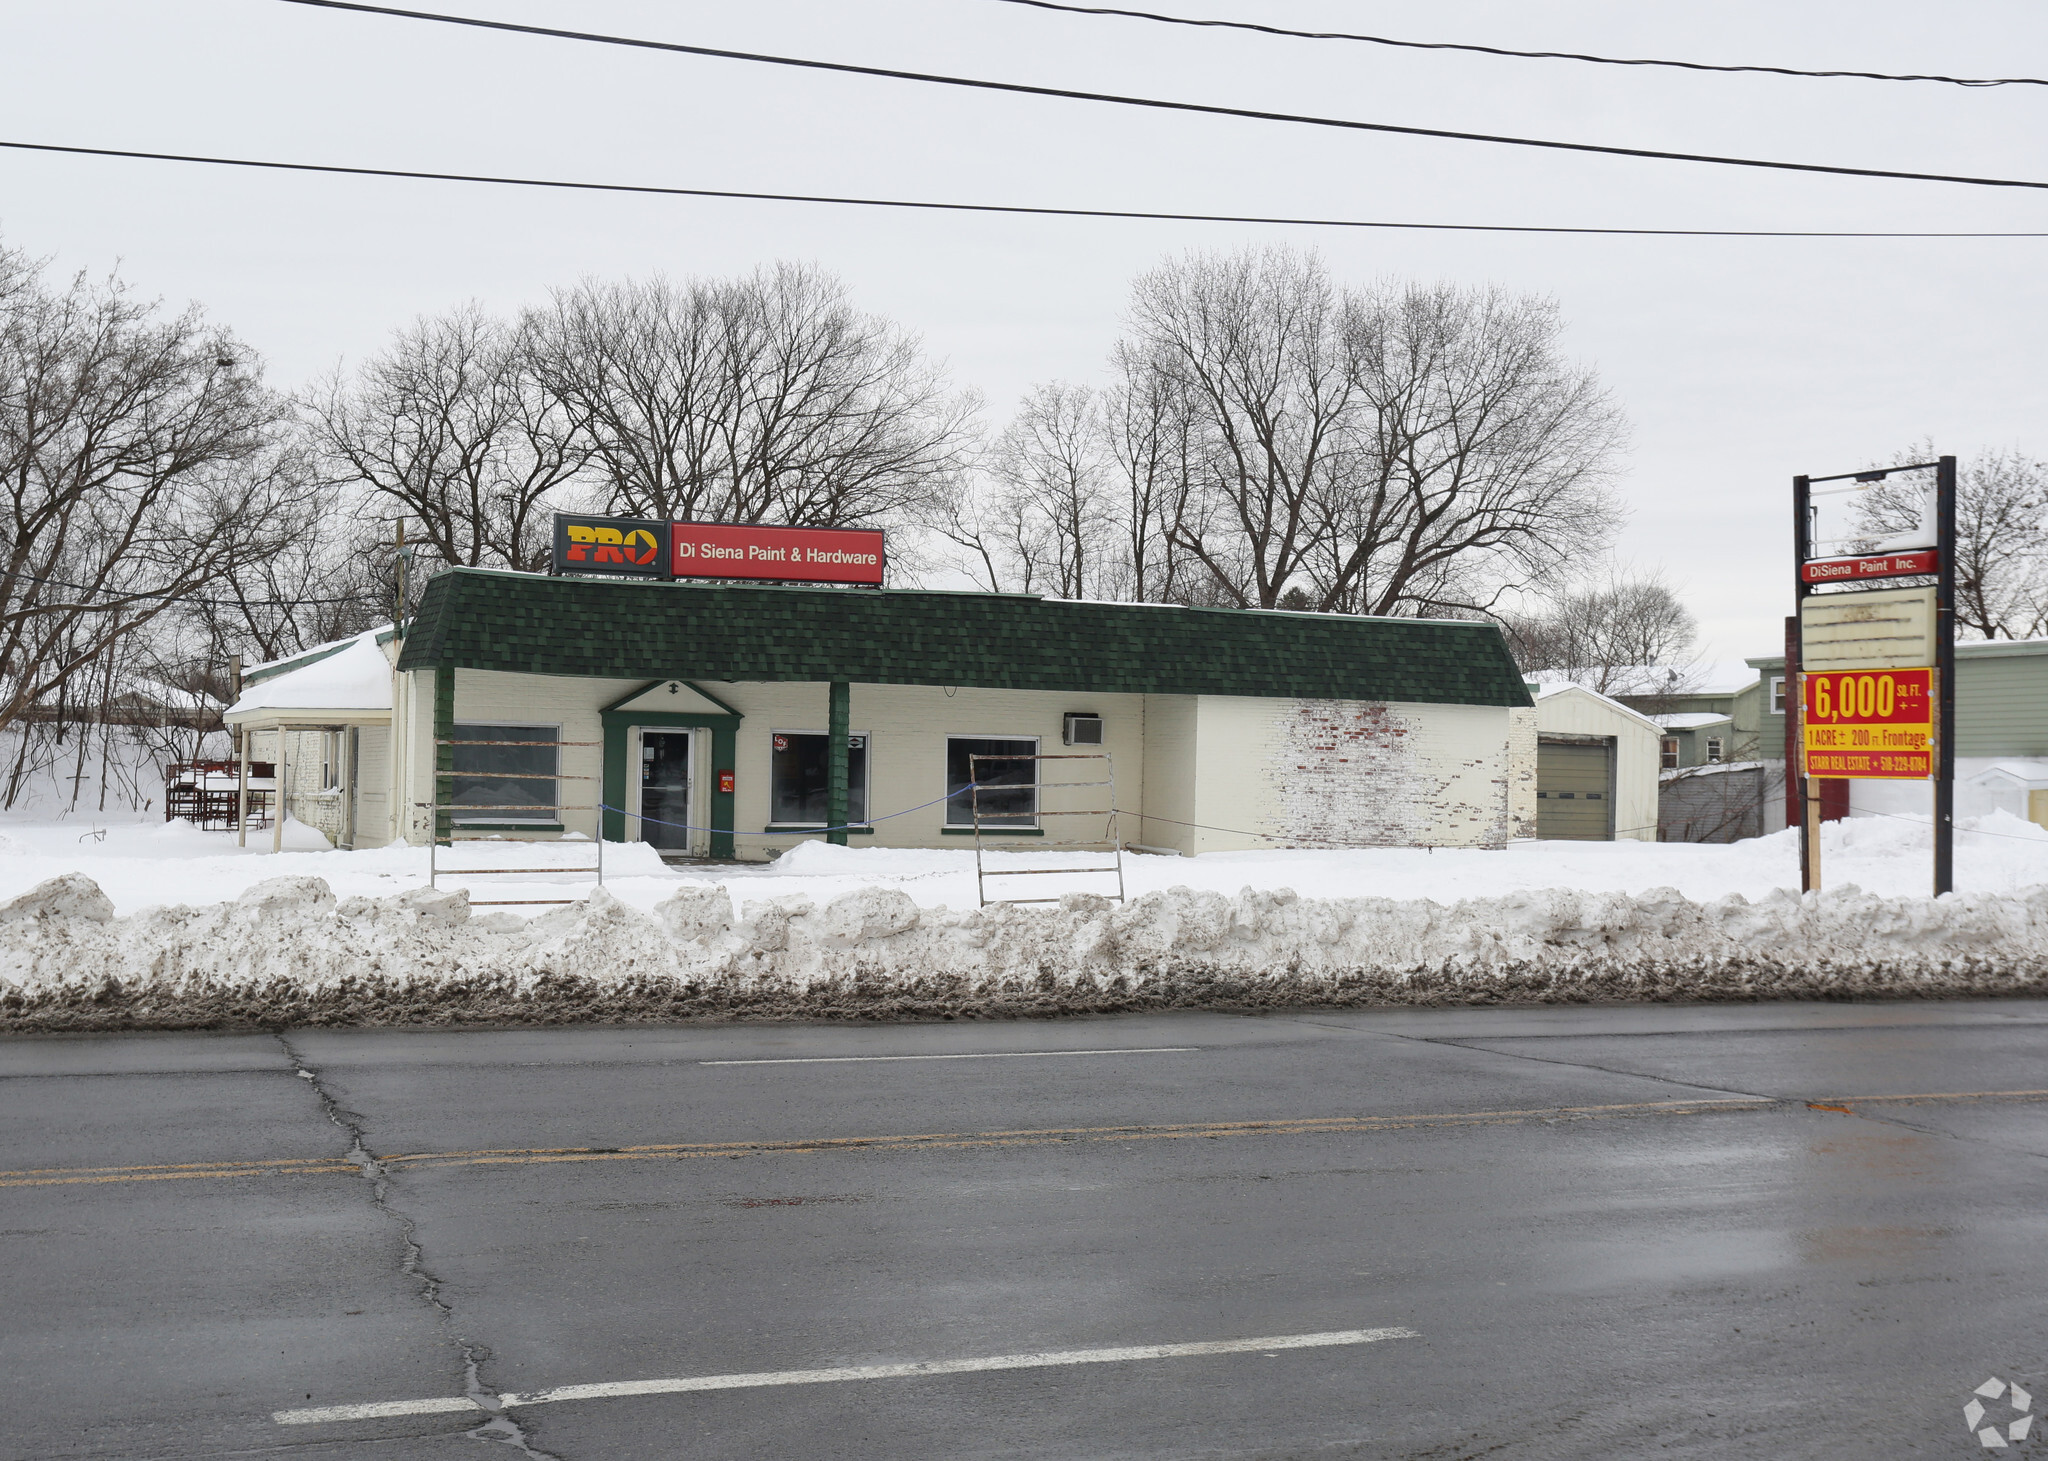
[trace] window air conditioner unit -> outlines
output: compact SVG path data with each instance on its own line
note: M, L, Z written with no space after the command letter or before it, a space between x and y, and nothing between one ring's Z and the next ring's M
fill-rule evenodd
M1066 713L1063 722L1063 743L1069 746L1100 746L1103 742L1103 720L1099 715L1080 713Z

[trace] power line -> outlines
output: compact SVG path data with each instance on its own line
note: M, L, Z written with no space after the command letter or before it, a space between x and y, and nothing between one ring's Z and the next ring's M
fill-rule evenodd
M282 0L282 3L560 39L988 91L1329 128L1655 160L1680 161L1780 171L2010 188L2048 190L2048 182L1795 162L1606 145L1342 119L917 72L575 31L359 3L354 0Z
M1761 65L1724 65L1663 59L1621 58L1571 52L1518 50L1467 43L1424 42L1357 33L1305 31L1241 21L1184 17L1137 10L1067 4L1052 0L1002 0L1045 10L1091 16L1136 19L1192 27L1233 29L1289 38L1354 41L1404 49L1454 51L1518 59L1560 60L1629 67L1659 67L1718 73L1762 74L1809 79L1856 79L1899 82L1932 82L1974 88L2020 85L2048 86L2048 79L2026 77L1964 78L1937 74L1901 74L1848 70L1813 70Z
M1423 222L1054 207L697 188L308 163L0 140L0 148L63 154L347 176L468 183L593 192L987 214L1382 230L1644 237L1948 239L2048 239L2047 231L1745 230Z

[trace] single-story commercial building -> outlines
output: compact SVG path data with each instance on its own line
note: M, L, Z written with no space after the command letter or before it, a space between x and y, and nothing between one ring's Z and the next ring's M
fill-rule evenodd
M298 704L342 694L335 686L288 694L285 679L320 678L326 658L262 668L229 720L285 738L359 727L326 780L354 817L351 841L571 834L648 842L675 854L762 859L834 825L833 754L844 756L844 837L856 846L946 847L973 836L977 799L984 835L1041 843L1106 841L1113 806L1123 844L1181 852L1319 845L1497 846L1535 832L1536 722L1530 695L1492 624L1053 600L1030 595L612 580L455 568L430 581L413 624L344 643L351 664L375 654L390 672L385 707ZM295 817L302 785L288 743L282 756Z

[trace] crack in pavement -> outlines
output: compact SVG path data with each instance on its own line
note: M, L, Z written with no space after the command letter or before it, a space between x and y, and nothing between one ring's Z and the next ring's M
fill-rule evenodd
M1683 1089L1741 1096L1788 1107L1803 1104L1809 1109L1831 1111L1928 1135L1990 1146L1997 1150L2048 1160L2048 1154L1988 1138L1916 1123L1897 1117L1874 1113L1855 1106L1818 1105L1802 1097L1776 1096L1729 1087L1705 1085L1640 1071L1620 1069L1586 1061L1540 1056L1512 1050L1500 1050L1467 1040L1529 1038L1512 1036L1448 1037L1413 1036L1394 1031L1360 1028L1291 1016L1288 1021L1360 1035L1380 1035L1413 1043L1465 1050L1552 1065L1653 1081Z
M1498 1056L1651 1081L1691 1091L1708 1092L1765 1101L1777 1101L1788 1099L1734 1088L1701 1084L1648 1073L1614 1068L1583 1061L1567 1060L1492 1049L1487 1046L1467 1043L1459 1038L1408 1035L1388 1030L1368 1030L1292 1016L1289 1021L1353 1034L1378 1036L1440 1048L1452 1048Z
M489 1349L466 1338L456 1326L453 1308L442 1296L442 1282L424 1263L415 1220L391 1203L390 1174L366 1142L364 1117L341 1106L283 1032L274 1036L292 1063L295 1075L309 1083L328 1120L350 1137L347 1159L355 1164L371 1189L373 1205L400 1228L406 1252L402 1271L418 1282L420 1298L436 1311L437 1322L464 1359L464 1395L490 1418L465 1433L471 1438L508 1444L537 1461L564 1461L561 1457L535 1447L519 1421L503 1406L501 1393L488 1386L481 1377L481 1367L490 1357Z

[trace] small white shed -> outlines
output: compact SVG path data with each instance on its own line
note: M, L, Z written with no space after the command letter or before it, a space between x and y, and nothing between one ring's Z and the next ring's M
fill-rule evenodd
M1560 679L1533 683L1537 732L1537 836L1544 840L1657 840L1661 727L1653 720L1611 698Z

